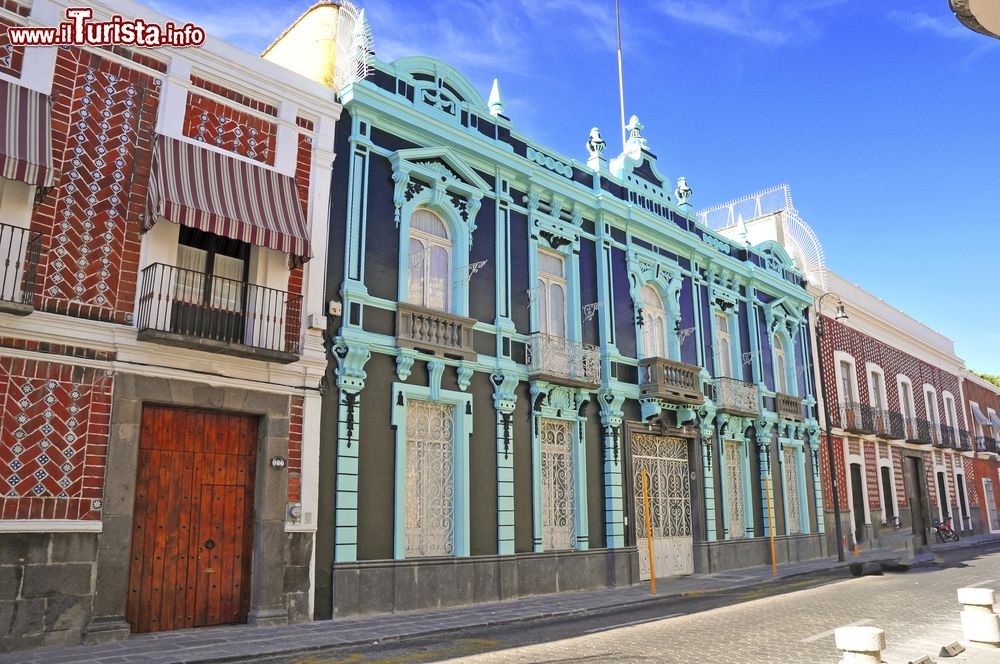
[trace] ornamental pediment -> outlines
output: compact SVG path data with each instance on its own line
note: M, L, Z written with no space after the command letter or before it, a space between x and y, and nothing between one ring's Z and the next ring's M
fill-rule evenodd
M401 150L394 153L390 159L394 173L406 173L410 179L416 178L424 181L427 186L442 184L447 188L455 189L464 194L480 197L494 188L479 176L455 151L447 147L436 148L416 148Z

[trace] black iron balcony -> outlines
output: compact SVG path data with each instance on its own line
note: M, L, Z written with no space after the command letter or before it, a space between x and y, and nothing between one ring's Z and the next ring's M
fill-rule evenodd
M899 416L899 414L888 410L871 408L872 428L877 437L885 439L890 439L895 437L893 429L894 416Z
M759 412L758 388L756 384L730 378L722 377L711 380L712 399L719 411L745 416L757 416Z
M438 310L400 302L397 306L397 320L396 324L397 346L404 348L411 348L437 355L474 360L477 356L473 346L473 328L475 320Z
M840 428L849 433L857 433L866 434L875 432L874 424L871 407L865 404L861 404L856 402L845 402L840 407Z
M965 451L970 451L973 449L972 444L973 444L971 434L966 430L962 428L959 432L957 449Z
M804 421L804 416L802 410L802 398L782 393L776 393L775 398L775 405L776 411L780 418L787 420L800 422Z
M701 388L700 367L686 364L658 357L640 359L639 368L640 394L642 398L655 398L678 404L701 404L705 400Z
M41 247L41 236L26 229L5 224L0 224L0 312L18 315L26 315L32 312L37 280L37 269Z
M998 451L997 441L993 438L982 436L975 437L976 445L976 452L991 453L996 454Z
M149 266L142 271L137 324L138 340L282 363L297 361L300 344L301 296L266 287L157 263Z
M597 347L546 334L536 333L530 337L526 346L526 362L528 366L529 378L543 380L569 386L582 387L593 387L599 385L601 380L600 351Z
M945 448L956 449L958 444L958 436L955 428L941 423L939 439L935 443L935 445Z
M912 439L907 438L912 442L924 444L938 445L941 437L939 426L925 419L915 418L912 420L915 424L916 436Z

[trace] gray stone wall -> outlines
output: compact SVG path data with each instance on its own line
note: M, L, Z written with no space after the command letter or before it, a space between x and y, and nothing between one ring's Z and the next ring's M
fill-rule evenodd
M454 606L483 602L496 602L530 595L613 586L626 586L639 581L638 560L635 547L621 548L460 558L430 558L411 560L385 560L335 564L333 571L334 588L333 597L334 617L342 617Z
M313 533L293 532L285 535L283 588L286 598L288 622L306 622L310 620L309 610L310 586L310 567L313 545Z
M0 652L46 645L79 644L83 629L91 617L96 568L98 533L1 533L0 538Z

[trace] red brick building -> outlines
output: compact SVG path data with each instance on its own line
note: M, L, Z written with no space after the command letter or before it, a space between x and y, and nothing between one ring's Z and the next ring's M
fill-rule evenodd
M241 621L268 624L310 619L320 386L327 367L321 334L325 325L323 283L334 125L341 111L330 90L211 37L202 48L16 47L0 41L0 127L17 127L0 135L0 531L0 590L0 650L31 645L120 638L128 633ZM51 26L63 20L66 2L0 0L1 40L10 25ZM95 21L128 11L108 4L95 6ZM163 25L170 19L149 10L141 18Z
M847 548L897 548L926 545L934 541L933 523L951 517L957 531L968 533L976 530L978 522L972 485L972 443L962 396L962 362L954 353L953 342L835 274L827 273L828 289L842 300L850 319L840 322L824 313L822 324L825 333L818 339L825 373L842 523ZM824 454L824 504L829 518L828 534L832 529L832 495L827 458Z
M998 456L998 440L1000 435L1000 388L968 372L964 372L963 377L964 409L976 454L965 461L970 480L969 493L977 532L1000 533L1000 463Z

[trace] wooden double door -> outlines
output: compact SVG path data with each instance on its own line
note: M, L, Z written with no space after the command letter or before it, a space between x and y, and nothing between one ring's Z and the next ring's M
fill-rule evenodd
M246 622L250 599L253 527L254 477L256 462L257 417L146 405L143 409L138 460L126 617L134 633Z

